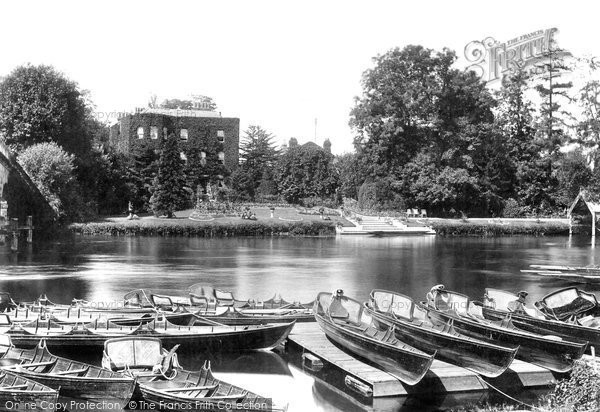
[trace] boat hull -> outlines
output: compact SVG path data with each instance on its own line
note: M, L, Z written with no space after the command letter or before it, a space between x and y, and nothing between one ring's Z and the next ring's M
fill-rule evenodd
M135 380L120 374L83 363L57 357L51 354L44 346L34 349L23 349L11 348L0 360L0 364L14 365L14 373L20 376L34 381L59 391L61 396L85 400L97 404L108 402L115 407L123 408L131 398L135 387ZM46 372L41 371L45 368L44 364L33 368L18 366L22 364L49 363L50 361L52 369ZM84 369L85 377L79 374L68 375L63 372L70 370L80 370Z
M153 328L142 328L129 332L127 328L121 330L117 328L104 329L100 327L96 329L80 329L67 333L61 333L60 329L55 328L37 333L28 333L18 329L11 329L5 332L11 337L13 345L20 348L32 348L38 345L41 339L45 339L48 348L53 348L82 351L87 349L92 350L103 347L106 340L114 338L131 336L144 337L154 337L160 339L164 347L169 348L180 344L180 351L217 352L229 352L265 349L271 349L283 342L293 327L294 322L286 324L261 325L231 328L227 327L200 327L203 331L195 333L188 328L182 327L169 327L163 330L159 327Z
M479 340L475 340L466 336L455 336L431 329L418 326L412 323L377 312L365 306L368 312L379 325L386 328L395 325L396 338L416 348L428 353L437 353L435 358L473 371L487 377L496 377L500 375L510 366L518 350L518 346L504 347Z
M445 322L453 320L453 325L459 332L477 339L492 341L502 345L519 346L516 358L545 368L555 372L564 373L569 372L573 367L574 361L581 358L587 346L587 342L559 341L516 329L510 329L482 323L475 320L431 309L429 313L432 319Z
M241 313L237 312L227 312L222 315L216 315L196 313L178 313L165 315L166 319L170 322L177 325L186 326L213 324L216 322L225 325L235 326L246 325L259 325L264 324L287 323L294 321L298 323L303 322L315 322L314 314L284 315L279 316L275 315L250 315Z
M408 352L390 349L377 342L363 337L359 334L345 329L329 321L325 318L317 314L316 316L317 322L328 338L352 353L357 356L368 360L374 363L403 382L409 385L414 385L418 383L429 369L433 360L433 356L429 357L424 357Z
M40 411L54 412L58 401L58 391L54 390L35 381L20 376L11 372L2 371L3 376L0 383L0 406L1 410L14 411ZM24 390L13 390L8 387L15 385L23 385L28 387Z
M526 331L542 335L555 335L568 340L588 341L588 351L591 347L600 348L600 329L591 328L583 326L565 323L566 322L535 318L528 316L514 313L510 313L511 320L515 326ZM504 320L509 313L484 307L482 311L485 318L492 320Z

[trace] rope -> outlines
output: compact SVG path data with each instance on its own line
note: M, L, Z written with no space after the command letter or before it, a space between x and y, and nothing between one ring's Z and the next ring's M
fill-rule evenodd
M479 374L475 374L475 375L480 381L484 386L487 386L493 389L502 395L515 402L531 409L532 410L544 412L549 412L545 409L539 408L521 401L509 395L498 388L494 386L482 378Z

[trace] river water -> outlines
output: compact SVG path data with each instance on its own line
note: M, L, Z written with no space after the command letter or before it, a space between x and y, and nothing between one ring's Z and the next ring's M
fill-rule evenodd
M528 237L478 238L405 237L271 238L227 238L223 239L134 237L83 237L79 236L23 247L18 254L12 254L7 247L0 247L0 290L10 292L15 300L31 300L44 293L56 303L69 303L74 297L108 303L119 301L130 289L145 288L159 293L176 294L185 291L190 284L201 283L234 292L236 297L266 299L279 292L286 300L312 301L319 291L333 291L340 288L349 296L364 300L372 288L392 289L422 300L432 284L444 284L449 289L465 293L480 300L486 287L528 291L531 303L551 291L572 284L568 281L519 273L531 264L590 265L600 264L600 248L595 250L588 237ZM505 400L493 394L475 394L420 398L404 398L377 400L373 403L343 395L334 386L305 374L287 354L259 353L218 356L210 360L217 376L289 405L289 411L414 410L434 410L459 407L479 402L500 402ZM203 356L187 356L180 359L185 368L193 369L203 364ZM600 283L583 286L586 290L596 292L600 289ZM531 400L535 393L518 393L522 400Z

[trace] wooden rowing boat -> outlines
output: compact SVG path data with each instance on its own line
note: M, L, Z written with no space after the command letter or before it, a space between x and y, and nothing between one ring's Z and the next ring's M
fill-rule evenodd
M97 403L108 401L116 407L123 408L131 398L135 387L135 382L133 378L92 365L56 356L49 352L43 339L35 349L19 349L11 346L0 360L0 365L23 377L40 383L54 389L59 390L60 395Z
M547 315L537 308L524 306L522 311L516 312L509 312L508 303L516 299L517 295L510 292L494 289L486 289L482 311L484 317L491 320L500 321L510 316L511 322L520 329L530 332L543 335L555 335L568 340L589 341L588 349L595 348L600 348L600 319L593 315L588 315L585 309L583 316L569 321L561 321L556 317L566 312L561 309L564 305L557 304L554 300L543 299L544 304L547 308ZM560 301L564 301L561 297Z
M159 339L153 338L130 337L109 340L105 343L102 363L105 368L125 373L135 378L138 384L138 397L148 404L166 410L197 410L208 411L231 410L258 411L281 411L286 409L273 405L272 400L258 395L240 387L219 380L214 377L207 361L199 371L186 371L179 365L174 347L169 353L163 349Z
M373 290L370 295L370 300L364 304L366 310L381 327L388 328L395 325L396 337L410 345L427 353L436 353L436 358L455 365L466 368L486 377L496 377L502 374L511 364L518 350L518 346L503 346L464 335L458 332L452 325L452 319L448 322L435 322L429 316L429 309L413 301L410 297L394 292L382 290Z
M0 333L4 333L10 336L14 345L18 347L33 348L44 338L49 348L57 347L81 350L88 348L102 347L107 339L129 336L141 336L156 337L160 339L165 347L171 347L180 344L184 350L199 351L227 352L263 349L270 349L283 342L293 327L294 323L266 325L228 326L178 326L172 324L162 317L156 317L152 321L135 326L121 326L109 321L98 319L91 323L70 325L60 325L51 320L39 320L25 324L12 324L6 315L0 313Z
M361 303L343 295L343 291L339 290L335 295L324 292L319 293L315 302L314 313L320 327L329 338L356 356L367 359L408 385L414 385L420 381L429 369L433 361L435 353L425 353L401 341L395 337L395 327L393 326L385 330L378 329L373 323L371 316L363 310Z
M310 322L315 320L312 311L312 307L308 308L298 304L291 304L281 299L265 301L260 305L252 304L241 305L229 304L233 301L224 301L204 295L174 296L156 294L148 290L139 289L129 292L125 297L126 301L151 306L156 311L163 311L166 318L174 324L187 326L211 324L217 323L227 325L251 325L271 323ZM126 319L117 323L125 324ZM214 292L220 296L220 292Z
M196 306L193 298L201 298L208 299L209 302L213 302L218 306L233 306L238 308L253 309L312 309L314 302L302 303L297 301L293 302L286 301L281 295L275 294L272 298L265 300L260 300L252 298L244 300L235 298L232 292L218 289L200 284L194 284L188 288L188 293L192 300L192 306Z
M0 403L2 410L9 411L34 411L55 412L58 400L58 392L42 384L18 375L10 371L2 370L0 373Z
M491 339L500 345L519 346L516 358L548 369L557 372L567 372L571 370L576 360L581 358L589 342L572 339L567 340L555 335L542 335L530 332L517 328L510 317L495 321L485 319L482 312L483 308L482 304L475 302L471 302L468 296L456 292L441 290L433 300L427 302L430 309L430 317L444 322L452 320L455 328L461 333L482 340Z

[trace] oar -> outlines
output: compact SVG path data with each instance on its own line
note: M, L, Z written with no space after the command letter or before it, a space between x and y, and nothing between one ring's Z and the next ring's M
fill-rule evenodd
M53 360L55 361L50 361L31 363L17 364L9 366L3 367L3 369L7 369L9 370L13 369L17 369L20 367L27 367L27 368L31 367L48 366L53 364L57 361Z
M195 313L190 312L195 318L201 321L209 324L215 326L229 326L222 323L209 319L203 317L198 315Z

